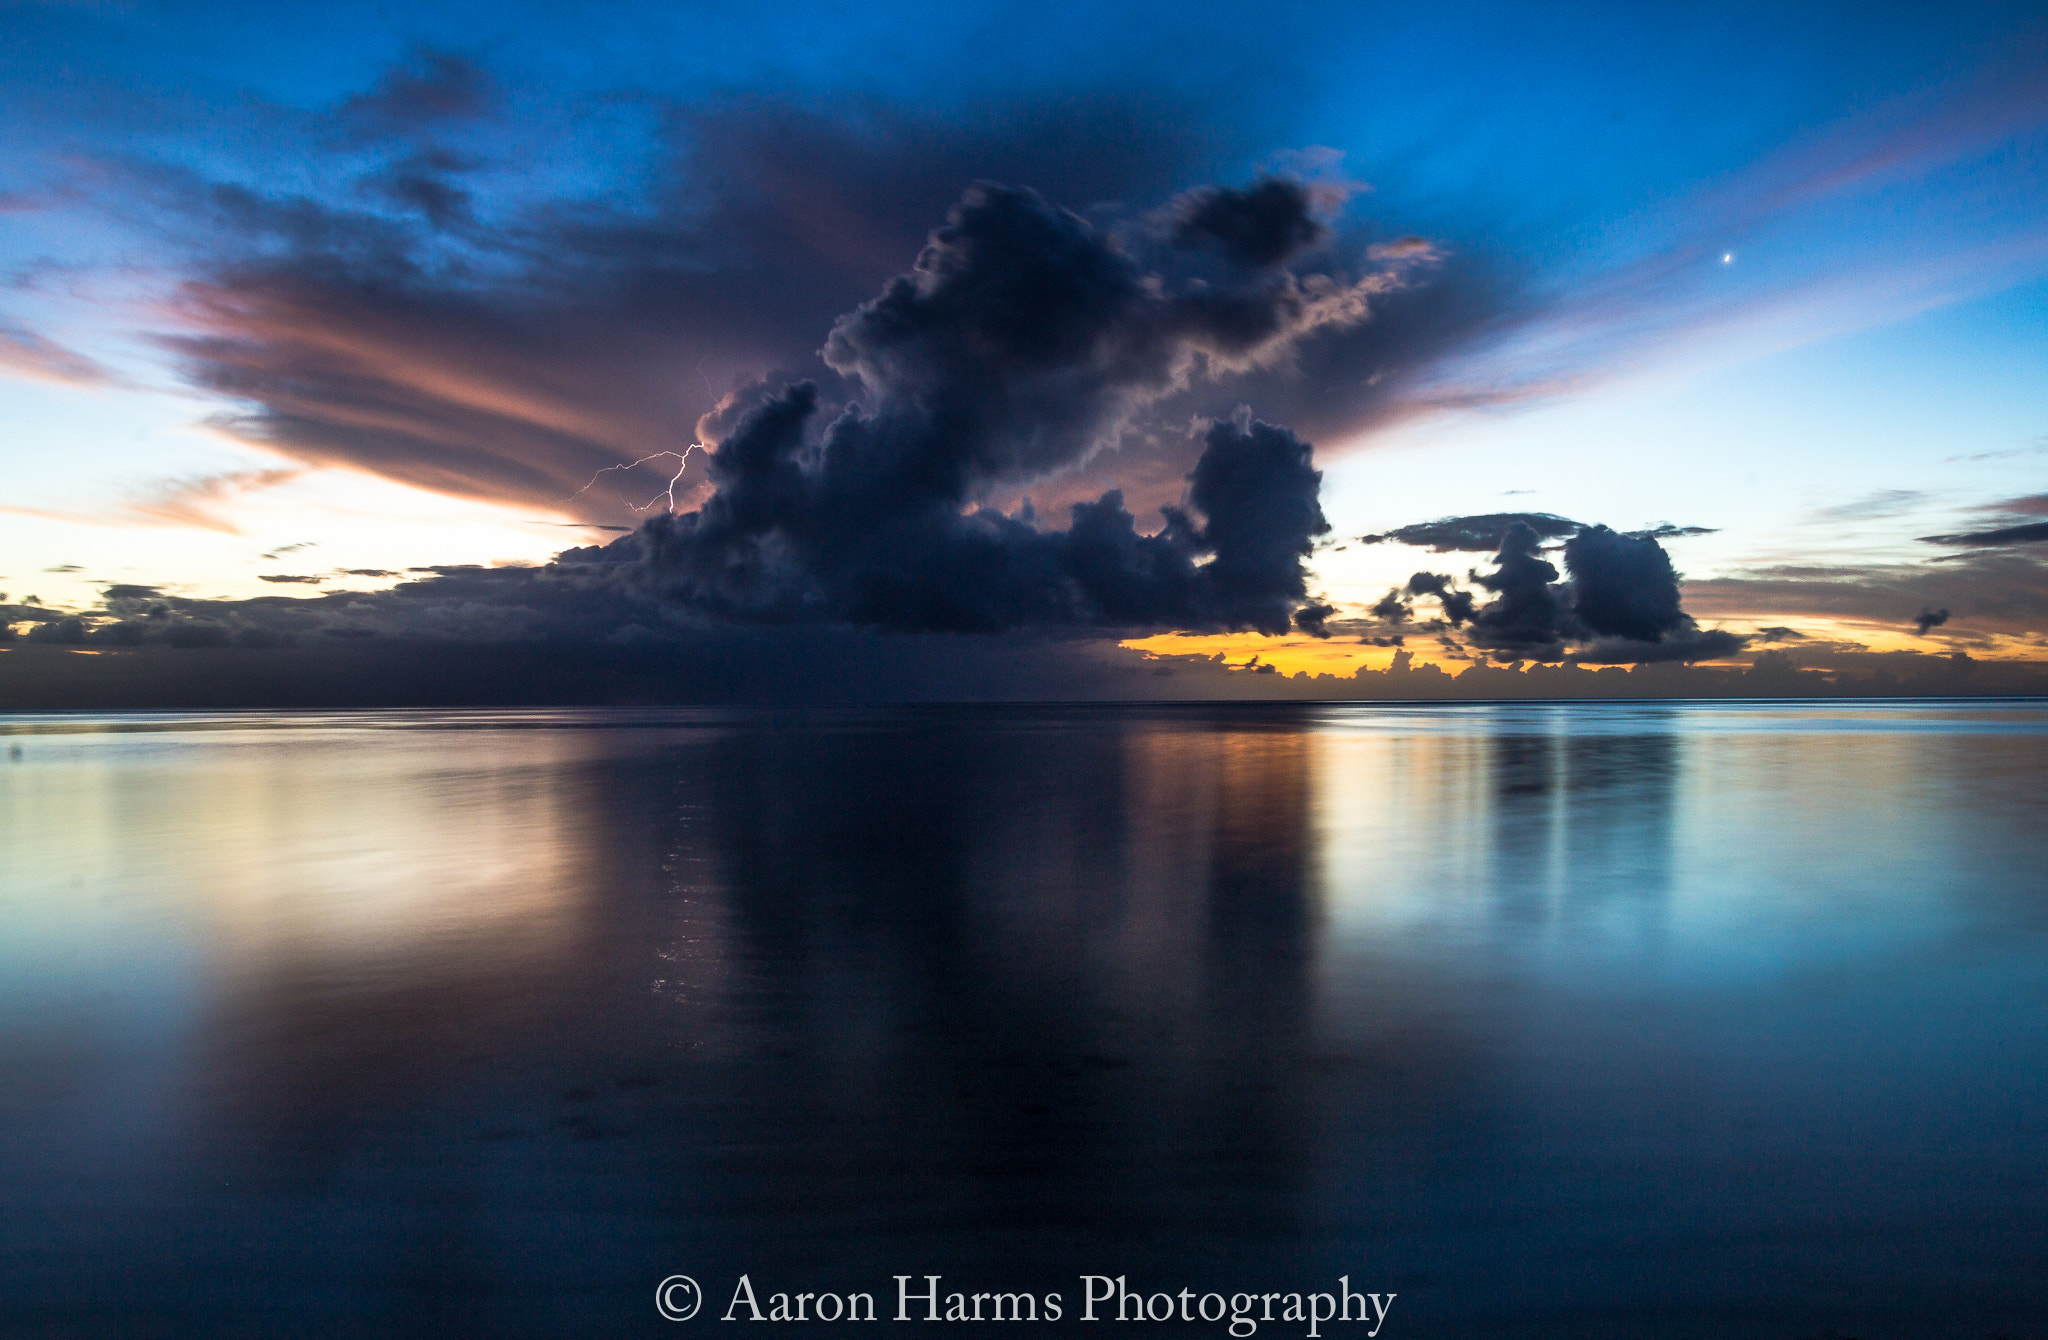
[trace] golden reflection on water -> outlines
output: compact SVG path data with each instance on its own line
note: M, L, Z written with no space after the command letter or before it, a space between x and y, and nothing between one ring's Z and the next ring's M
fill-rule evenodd
M564 731L450 732L285 729L179 735L44 734L27 741L23 764L0 772L0 846L10 853L8 921L40 945L41 960L103 960L113 945L144 974L151 959L174 958L218 990L316 969L339 979L388 968L426 977L544 962L575 936L607 827L588 812L589 790L579 770L596 758L603 739Z

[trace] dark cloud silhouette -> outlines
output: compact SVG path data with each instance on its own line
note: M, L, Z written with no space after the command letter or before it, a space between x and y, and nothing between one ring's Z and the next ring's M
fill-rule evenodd
M1742 649L1747 639L1721 630L1701 630L1681 608L1678 575L1659 543L1649 536L1622 534L1602 525L1583 526L1562 548L1568 580L1540 552L1540 540L1533 527L1515 520L1503 535L1492 572L1474 574L1474 580L1495 597L1470 615L1469 643L1500 658L1609 664L1718 659ZM1410 590L1448 589L1448 579L1417 573Z
M1918 635L1924 637L1934 628L1944 625L1950 620L1950 611L1946 608L1923 607L1913 620Z
M1311 193L1301 182L1268 177L1249 189L1209 188L1194 192L1183 203L1175 239L1183 248L1214 244L1228 260L1250 269L1274 266L1321 240L1327 229L1311 215Z
M1584 529L1567 541L1563 550L1574 588L1573 610L1579 620L1595 634L1653 643L1684 625L1677 575L1667 555L1654 539L1621 535L1601 525Z
M1406 621L1412 613L1412 605L1402 599L1402 589L1392 587L1380 600L1370 607L1368 612L1375 618L1384 622L1399 623Z
M329 116L350 135L334 162L335 190L304 194L208 180L179 165L123 163L123 209L190 243L196 262L166 343L190 383L230 404L217 423L309 465L346 465L442 492L572 511L585 521L635 521L653 506L695 507L712 486L699 454L679 462L688 429L735 387L816 379L830 404L860 393L818 360L822 336L916 254L929 226L977 178L1028 184L1077 209L1116 240L1122 256L1175 290L1168 344L1186 359L1133 405L1111 450L1032 486L1040 504L1088 501L1118 487L1135 513L1175 502L1200 446L1178 427L1246 404L1318 441L1358 430L1398 378L1480 329L1504 300L1474 288L1442 249L1420 238L1387 239L1337 217L1348 189L1266 175L1241 188L1187 186L1266 150L1255 120L1204 117L1200 97L1148 88L923 112L854 100L823 108L761 97L651 105L662 125L640 189L604 202L516 193L481 135L453 138L455 122L487 114L496 96L489 73L461 57L426 51ZM1134 358L1166 346L1129 341Z
M1117 492L1074 508L1070 529L1043 530L1030 518L962 507L977 481L976 462L1005 463L950 417L934 418L904 405L872 416L851 409L835 420L814 452L803 433L817 406L815 388L803 383L768 400L748 417L711 460L716 490L699 512L653 518L632 536L578 556L617 565L628 581L662 601L730 618L776 621L834 621L896 629L991 631L1029 626L1163 626L1284 632L1307 593L1303 561L1326 524L1316 500L1320 477L1310 464L1310 447L1285 430L1242 417L1209 425L1188 492L1191 511L1168 508L1160 532L1141 536Z
M1450 576L1419 571L1411 576L1405 589L1410 596L1433 595L1438 601L1444 617L1455 629L1473 619L1476 607L1476 597L1472 591L1455 588Z
M1187 508L1168 506L1157 534L1141 535L1118 490L1074 506L1068 530L1043 529L1027 508L1010 515L980 503L995 489L1058 474L1112 445L1133 413L1199 378L1260 359L1319 326L1363 319L1362 289L1309 283L1268 268L1183 283L1146 269L1109 234L1031 191L985 184L973 188L931 237L915 268L834 325L823 357L864 394L814 436L820 393L809 381L766 396L739 417L707 462L713 491L697 511L656 517L608 551L657 597L727 617L779 621L837 621L899 629L989 631L1043 624L1286 631L1307 596L1303 562L1325 524L1309 446L1286 430L1239 415L1207 425L1186 489Z
M1652 664L1723 659L1734 655L1748 644L1745 636L1717 629L1706 630L1686 627L1667 634L1653 642L1621 638L1602 638L1571 652L1568 659L1575 663L1604 665L1625 664Z
M1539 555L1539 535L1528 523L1518 520L1510 523L1499 541L1495 572L1474 574L1479 583L1496 597L1474 614L1468 639L1475 646L1518 653L1545 660L1561 658L1563 641L1583 631L1571 614L1567 593L1557 585L1558 569Z
M1330 618L1337 613L1336 607L1330 603L1313 602L1297 609L1294 614L1295 626L1312 637L1327 639L1332 635L1327 625Z
M1977 531L1954 533L1919 537L1922 542L1941 545L1974 547L1978 548L2014 546L2048 541L2048 522L2019 524Z
M1433 521L1408 525L1388 532L1358 537L1362 543L1397 542L1438 552L1470 552L1492 554L1498 550L1510 526L1521 523L1542 541L1566 538L1586 529L1586 524L1549 513L1512 512L1441 518ZM1657 540L1683 538L1715 533L1713 528L1664 524L1653 528L1622 533L1633 538Z
M1442 552L1497 553L1511 527L1520 525L1538 540L1556 539L1575 534L1581 527L1581 523L1563 517L1545 513L1497 513L1447 518L1400 527L1385 533L1358 537L1364 543L1395 542Z

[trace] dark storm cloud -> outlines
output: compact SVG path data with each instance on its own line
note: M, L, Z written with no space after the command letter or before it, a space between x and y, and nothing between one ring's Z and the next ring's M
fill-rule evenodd
M1456 612L1469 618L1468 642L1498 657L1609 664L1717 659L1741 650L1746 638L1719 630L1701 630L1681 607L1678 575L1660 544L1648 535L1623 534L1601 525L1584 526L1562 547L1567 579L1540 553L1540 538L1532 527L1518 519L1508 526L1495 557L1495 570L1472 575L1494 598L1468 615L1470 595ZM1454 624L1449 579L1424 573L1411 580L1410 592L1436 594Z
M1596 635L1653 642L1684 625L1677 575L1667 555L1655 540L1618 534L1604 526L1592 526L1569 539L1564 546L1565 561L1572 575L1575 615Z
M1355 432L1406 370L1421 366L1501 311L1500 294L1475 289L1464 266L1425 239L1382 236L1338 218L1350 187L1264 176L1243 187L1190 187L1223 162L1242 163L1269 149L1245 116L1218 119L1203 97L1144 88L925 113L849 99L821 107L757 98L662 108L654 155L636 187L606 200L576 199L513 182L483 136L442 133L492 107L491 76L464 58L425 52L326 118L349 132L329 167L335 189L299 194L250 182L215 182L171 164L126 164L125 217L149 214L200 258L179 306L186 328L167 341L189 381L235 406L219 422L309 464L355 466L420 487L621 521L674 495L686 507L709 489L701 457L678 461L691 427L733 387L816 378L827 402L853 394L817 357L827 331L916 255L930 225L977 178L1018 183L1078 209L1179 290L1179 319L1207 325L1204 366L1232 377L1169 377L1109 452L1037 487L1040 502L1071 503L1120 487L1135 512L1175 501L1198 447L1174 425L1227 415L1240 402L1317 440Z
M440 491L540 506L572 505L590 519L619 519L663 492L673 460L607 476L584 492L598 470L687 445L690 427L732 386L777 371L824 375L816 353L828 330L917 254L929 227L977 176L1029 181L1066 200L1163 199L1214 149L1181 109L1155 102L1080 97L1057 105L987 109L957 120L865 107L820 111L760 101L673 113L646 196L613 204L531 200L490 226L475 221L456 174L469 161L412 147L361 181L371 203L402 197L397 215L213 183L154 167L139 188L168 215L189 219L217 258L183 290L189 333L170 341L192 382L245 407L227 417L231 428L314 464L346 464ZM708 482L695 462L683 480L685 498ZM1243 312L1214 312L1218 326Z
M1474 646L1524 653L1537 659L1558 659L1565 639L1579 635L1581 627L1571 616L1567 593L1557 583L1558 569L1539 555L1539 536L1529 524L1519 520L1511 523L1500 538L1493 572L1475 574L1475 580L1496 597L1474 613L1468 638Z
M1244 413L1207 425L1186 485L1187 509L1168 505L1157 533L1141 535L1118 490L1073 506L1068 530L1044 529L1027 509L1010 516L978 503L996 489L1059 474L1112 445L1133 414L1201 378L1270 357L1319 327L1364 319L1369 278L1350 288L1258 265L1180 283L1149 269L1101 228L1027 190L984 184L973 187L931 236L915 267L834 325L823 358L863 393L814 437L820 394L808 381L761 400L722 437L707 466L714 491L696 512L656 517L614 548L659 598L732 618L842 622L897 629L990 631L1044 624L1285 632L1307 597L1304 561L1325 524L1308 443ZM1309 611L1301 627L1315 631L1327 617Z
M813 461L803 432L816 408L816 392L805 383L773 398L750 415L712 458L717 490L699 512L653 518L635 534L591 555L619 560L629 580L664 602L729 618L842 622L885 628L984 632L1035 625L1144 626L1284 632L1306 593L1303 561L1324 529L1309 446L1285 430L1244 418L1210 425L1189 488L1190 511L1168 508L1160 532L1142 536L1115 491L1072 509L1072 526L1061 532L989 509L961 510L974 481L974 435L948 432L959 421L906 410L889 416L847 411L831 425Z

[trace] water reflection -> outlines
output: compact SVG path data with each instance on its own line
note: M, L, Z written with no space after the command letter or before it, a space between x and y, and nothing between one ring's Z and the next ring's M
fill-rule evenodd
M0 828L11 876L0 914L0 1329L274 1335L341 1322L373 1331L538 1334L660 1328L644 1298L662 1275L885 1291L897 1272L1069 1292L1084 1270L1205 1288L1299 1288L1345 1272L1403 1292L1400 1334L1708 1334L1734 1292L1789 1334L1916 1316L1927 1328L2019 1318L2048 1237L2039 1182L2047 989L2038 880L2048 713L2016 709L1709 709L1656 704L1615 708L1011 710L798 714L550 714L15 723L22 761L0 772Z

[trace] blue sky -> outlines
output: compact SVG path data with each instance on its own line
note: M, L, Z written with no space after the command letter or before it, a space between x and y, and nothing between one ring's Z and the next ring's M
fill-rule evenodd
M0 591L83 607L114 581L215 598L276 594L279 572L369 589L392 581L344 572L527 560L634 525L665 476L612 477L572 502L573 483L602 465L688 445L719 394L754 377L813 376L829 323L913 262L918 238L978 175L1033 187L1092 218L1142 219L1190 189L1288 173L1325 189L1333 235L1361 266L1369 247L1420 236L1436 257L1373 313L1381 334L1167 408L1216 413L1232 395L1315 441L1332 532L1311 562L1317 593L1353 613L1422 562L1408 547L1339 543L1439 516L1535 510L1632 530L1669 522L1715 533L1667 541L1703 619L1739 630L1785 623L1843 645L2028 655L2048 628L2035 588L1969 605L1971 565L1917 539L2036 515L2048 445L2048 25L2030 5L1860 6L813 5L770 11L682 5L174 5L137 2L0 4L0 509ZM1171 500L1186 461L1133 446L1074 475L1074 497L1119 484L1138 506ZM406 446L460 412L510 426L522 445L460 443L428 459ZM352 402L343 365L405 382L402 432L380 391ZM1913 639L1911 599L1957 606L1933 639ZM1870 598L1794 589L1823 568ZM1057 478L1015 491L1068 501Z

